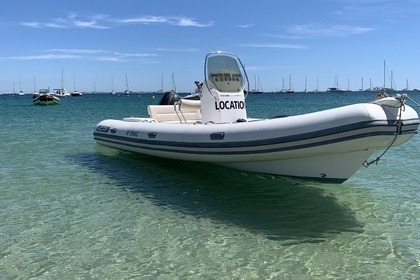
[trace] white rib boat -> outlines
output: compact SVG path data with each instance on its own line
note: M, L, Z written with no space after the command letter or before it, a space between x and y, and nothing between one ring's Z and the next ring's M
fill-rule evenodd
M406 94L393 97L386 96L369 103L356 104L307 114L269 119L254 119L247 116L245 101L245 88L249 93L248 78L242 63L234 54L222 52L212 52L207 55L205 61L205 80L200 90L201 101L180 99L172 105L148 105L148 117L131 117L120 120L109 119L100 122L94 132L94 138L98 144L134 152L165 158L212 163L247 171L315 179L338 182L343 182L353 175L362 165L378 161L380 157L370 161L369 159L376 150L387 150L391 147L402 144L414 136L418 132L419 118L415 110L405 104Z

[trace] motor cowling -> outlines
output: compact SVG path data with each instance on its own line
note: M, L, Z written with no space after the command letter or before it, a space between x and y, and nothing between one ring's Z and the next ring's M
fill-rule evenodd
M168 93L167 91L161 99L159 105L173 105L181 99L181 95L180 97L175 91L169 91Z

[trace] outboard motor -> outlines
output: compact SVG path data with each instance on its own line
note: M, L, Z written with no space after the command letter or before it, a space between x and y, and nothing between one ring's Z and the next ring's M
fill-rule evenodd
M174 91L168 91L170 92L166 92L160 101L159 105L175 105L173 104L181 99L181 97Z

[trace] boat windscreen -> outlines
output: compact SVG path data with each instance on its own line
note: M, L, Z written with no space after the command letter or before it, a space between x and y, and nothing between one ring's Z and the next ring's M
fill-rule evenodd
M234 58L229 56L214 56L208 58L207 65L208 80L221 92L241 92L243 85L243 76L240 69L238 61Z

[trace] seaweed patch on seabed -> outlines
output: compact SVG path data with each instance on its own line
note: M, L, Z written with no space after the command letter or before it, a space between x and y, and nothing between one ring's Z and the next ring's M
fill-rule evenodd
M197 218L209 218L224 224L241 227L252 233L265 235L267 239L286 242L285 246L300 243L321 243L329 236L349 232L362 232L362 226L346 206L338 203L334 197L326 195L322 189L316 187L316 183L298 179L276 176L269 176L236 170L206 163L198 163L164 159L125 152L108 153L104 152L86 154L79 154L71 157L79 164L103 175L110 179L123 189L140 194L156 205L170 208L185 215L191 215Z

